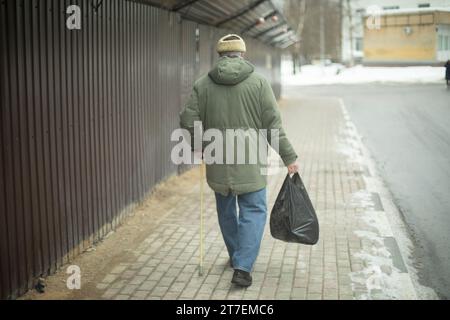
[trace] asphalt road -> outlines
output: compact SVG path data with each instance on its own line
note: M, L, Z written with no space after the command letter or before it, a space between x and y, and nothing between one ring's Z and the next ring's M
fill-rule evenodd
M405 85L366 84L362 85L339 85L286 88L289 94L299 94L307 96L331 96L343 98L351 117L368 148L377 162L378 168L406 222L416 243L414 256L419 272L420 281L425 285L433 288L441 298L450 299L450 90L443 85Z

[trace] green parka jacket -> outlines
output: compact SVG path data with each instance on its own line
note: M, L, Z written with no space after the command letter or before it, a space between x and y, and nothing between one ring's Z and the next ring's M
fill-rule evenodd
M270 129L278 129L279 138L278 147L280 156L286 166L295 162L297 155L289 142L283 129L277 103L271 87L267 80L261 75L255 72L252 64L241 58L221 57L209 74L196 81L191 96L180 116L180 122L181 128L189 130L190 134L194 135L194 122L201 121L204 131L211 129L217 129L223 132L227 129L266 129L269 133L268 139L270 144ZM207 183L216 192L226 195L232 193L237 195L257 191L266 187L267 183L266 175L262 173L262 163L227 164L225 159L222 164L215 164L207 165ZM248 150L245 158L248 160Z

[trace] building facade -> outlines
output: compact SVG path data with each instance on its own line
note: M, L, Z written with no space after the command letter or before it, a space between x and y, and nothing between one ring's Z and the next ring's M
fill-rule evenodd
M380 19L380 29L365 27L364 38L365 47L364 50L364 64L388 65L392 64L411 65L437 65L450 59L450 9L419 8L419 9L394 10L384 13Z
M370 12L378 12L382 15L387 12L398 10L405 10L435 8L446 8L450 9L450 0L348 0L350 1L342 0L342 61L347 64L352 62L357 63L363 63L365 51L365 41L364 34L366 21L365 16ZM441 30L444 37L446 28L444 25ZM442 48L445 48L445 38L443 38L443 44ZM445 58L445 53L441 53L440 56Z

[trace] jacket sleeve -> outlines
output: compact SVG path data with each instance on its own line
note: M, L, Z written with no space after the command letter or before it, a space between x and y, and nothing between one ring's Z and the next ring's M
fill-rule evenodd
M271 130L274 129L279 129L279 148L278 152L284 163L287 166L295 162L298 156L290 143L282 126L282 123L280 113L278 109L278 105L272 89L268 81L264 79L261 90L261 110L262 114L261 116L263 129L268 129L268 141L272 147Z
M180 114L180 127L189 131L190 135L190 144L193 151L194 149L194 122L200 122L201 120L198 101L198 92L195 86L183 110Z

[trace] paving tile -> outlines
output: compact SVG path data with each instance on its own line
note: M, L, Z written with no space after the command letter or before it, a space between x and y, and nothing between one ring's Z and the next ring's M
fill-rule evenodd
M267 224L259 256L254 268L252 286L246 290L237 288L230 283L233 271L228 265L228 256L217 221L214 193L205 188L205 243L204 276L198 276L199 249L199 227L198 223L199 203L199 183L197 179L183 191L169 195L159 203L161 209L169 206L172 210L136 248L129 248L135 255L128 255L99 278L100 282L95 284L102 299L293 299L350 299L367 297L367 288L355 286L350 275L361 271L368 267L368 262L358 257L359 251L377 249L378 244L370 239L359 236L357 232L377 232L363 220L366 209L361 205L353 205L351 201L354 193L368 191L363 176L364 172L350 154L360 154L361 150L346 122L341 104L337 99L331 99L285 101L285 106L280 109L285 119L285 125L294 146L302 157L302 169L301 174L321 222L321 234L318 244L311 246L282 242L272 238ZM268 204L272 206L285 177L285 170L268 178ZM302 117L289 117L286 112L290 108L301 108ZM384 294L374 292L373 298L381 298Z

